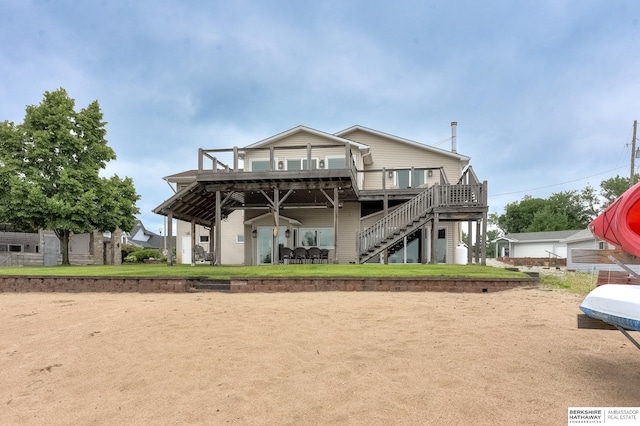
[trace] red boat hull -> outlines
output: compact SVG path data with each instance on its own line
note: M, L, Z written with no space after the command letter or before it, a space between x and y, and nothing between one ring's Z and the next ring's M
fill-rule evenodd
M600 239L606 241L628 253L640 257L640 182L629 189L624 193L602 213L590 223L589 228L594 235Z

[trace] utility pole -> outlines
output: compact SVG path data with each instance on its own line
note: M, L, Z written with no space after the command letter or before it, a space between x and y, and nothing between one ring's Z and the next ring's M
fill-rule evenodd
M631 156L631 166L630 183L630 187L634 185L635 181L635 172L634 167L635 163L636 147L637 122L637 121L638 120L634 120L633 129L632 145Z

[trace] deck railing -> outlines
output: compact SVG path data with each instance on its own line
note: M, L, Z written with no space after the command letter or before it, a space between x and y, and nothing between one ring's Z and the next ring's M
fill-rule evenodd
M198 173L237 172L246 172L246 159L269 159L266 170L259 171L275 171L280 172L293 171L300 171L300 169L286 171L285 162L289 159L303 160L300 165L307 164L301 170L319 170L329 168L329 164L325 164L325 155L329 152L343 156L345 169L353 168L355 173L355 164L350 144L317 145L275 146L266 147L221 149L199 149L198 158ZM231 166L224 163L220 159L231 160ZM245 167L240 168L241 161Z
M357 235L359 253L365 253L400 234L414 223L426 218L437 207L481 207L486 206L487 197L485 186L480 183L475 184L441 185L437 184L425 190Z

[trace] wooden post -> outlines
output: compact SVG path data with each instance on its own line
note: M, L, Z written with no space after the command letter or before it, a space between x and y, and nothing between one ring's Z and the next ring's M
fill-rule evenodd
M472 229L473 225L472 221L467 221L468 225L467 246L467 263L470 264L472 263L472 252L473 246Z
M166 235L168 236L167 245L167 266L173 266L173 252L174 248L172 235L173 233L173 214L172 210L169 210L168 217Z
M439 215L438 213L434 213L433 226L432 230L431 245L431 254L430 252L431 258L430 263L434 264L437 263L436 256L436 245L438 237L439 221Z
M635 169L634 171L635 163L636 140L637 128L637 120L634 120L633 127L632 145L631 156L631 166L630 171L631 169L630 180L630 187L634 185L635 181Z
M190 232L191 234L191 242L190 246L191 254L191 266L195 266L195 257L196 235L195 228L196 230L195 222L193 219L191 222Z
M268 170L272 171L277 169L277 168L274 162L275 158L275 150L273 146L271 146L269 150L270 154L270 158L269 162L270 162L269 168Z
M238 148L239 147L235 146L233 148L233 158L234 156L233 163L233 170L234 172L238 172L238 166L239 162L238 155Z
M280 202L279 191L276 187L274 190L273 203L274 201L274 222L275 226L273 232L272 255L271 264L279 264L279 238L278 234L279 230L279 212Z
M215 265L221 266L221 206L221 195L220 191L216 191L215 216Z
M215 252L216 248L214 243L215 239L215 222L212 222L210 226L209 235L209 246L210 260L209 262L211 266L215 265Z
M345 142L345 169L351 168L350 167L350 163L351 153L350 144L349 142Z
M334 263L337 264L338 262L338 219L339 199L338 188L334 187L333 207L334 215Z
M482 247L483 246L481 236L482 238L481 227L481 223L478 221L476 221L476 244L475 259L475 263L478 264L480 263L480 259L481 255Z

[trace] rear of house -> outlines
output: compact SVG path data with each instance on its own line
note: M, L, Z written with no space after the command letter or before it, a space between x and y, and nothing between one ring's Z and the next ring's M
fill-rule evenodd
M334 134L299 126L243 148L199 150L198 169L164 178L175 186L176 194L155 209L156 213L177 219L177 262L194 264L198 253L205 252L204 258L216 264L242 263L249 265L272 264L288 261L280 255L290 250L318 248L328 253L326 261L337 263L387 262L392 263L452 263L455 248L459 243L463 223L476 225L476 233L482 240L486 234L486 182L480 182L469 165L469 158L459 154L455 148L455 123L452 123L452 149L447 151L357 125ZM231 157L231 165L220 162L223 156Z

